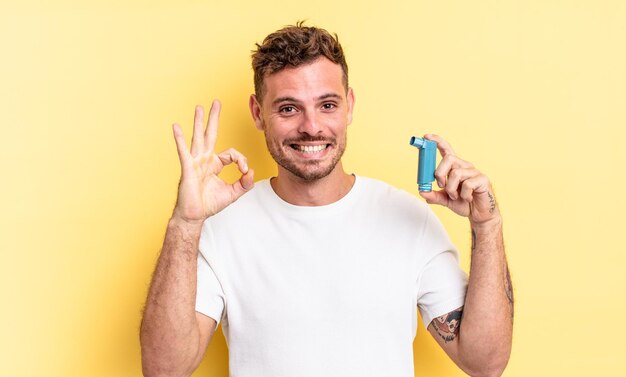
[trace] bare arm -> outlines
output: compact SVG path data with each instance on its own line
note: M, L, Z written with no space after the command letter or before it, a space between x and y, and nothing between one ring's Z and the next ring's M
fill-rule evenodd
M464 307L433 320L428 328L432 335L459 367L472 376L498 376L502 374L510 356L512 340L513 310L513 299L512 286L504 249L502 227L502 221L489 180L469 163L458 158L445 140L433 135L427 138L437 141L443 158L436 172L438 184L444 190L422 194L429 203L445 205L456 213L469 218L472 232L472 252L468 288Z
M498 376L502 374L510 355L513 312L513 298L512 287L502 244L502 234L501 230L480 237L474 230L470 276L465 306L433 320L428 328L432 335L453 360L468 374L474 376Z
M144 375L169 375L174 376L189 375L197 368L217 326L214 319L202 320L195 311L197 267L197 247L200 234L201 224L188 223L173 217L169 222L164 243L152 280L145 308L141 329L142 361Z
M191 374L199 364L216 328L216 321L195 311L197 280L197 262L199 241L203 222L209 217L217 213L242 195L253 186L253 171L248 169L245 157L232 148L217 155L214 151L220 105L216 100L211 109L207 126L203 133L204 111L199 105L196 110L191 151L187 149L182 131L178 125L174 124L174 135L181 164L181 177L176 206L167 228L164 242L151 283L143 315L140 335L143 373L147 376L186 376ZM227 184L217 176L224 166L236 162L243 176L233 184Z

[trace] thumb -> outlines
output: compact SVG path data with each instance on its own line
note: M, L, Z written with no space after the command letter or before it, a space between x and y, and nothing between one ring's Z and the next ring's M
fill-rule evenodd
M434 204L438 205L447 206L449 199L448 195L445 191L441 190L442 191L419 191L419 195L423 197L428 204Z

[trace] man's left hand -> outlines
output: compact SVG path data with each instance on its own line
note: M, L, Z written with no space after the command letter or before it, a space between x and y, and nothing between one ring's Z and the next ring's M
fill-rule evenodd
M500 215L491 184L487 176L482 173L469 162L463 160L458 157L448 142L439 136L427 133L424 138L437 142L437 147L443 157L435 172L435 176L438 186L443 190L419 193L430 204L436 204L445 206L461 216L468 217L473 227L485 225L491 222L500 220Z

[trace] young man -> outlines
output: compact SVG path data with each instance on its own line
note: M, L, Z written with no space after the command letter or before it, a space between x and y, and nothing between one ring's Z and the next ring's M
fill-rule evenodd
M146 375L173 376L190 375L199 364L219 322L229 343L230 376L304 377L309 376L414 376L412 344L417 326L418 307L430 332L455 363L470 375L500 376L508 360L511 346L513 299L503 245L501 219L488 178L466 161L459 159L446 141L432 134L425 137L436 141L443 158L435 174L441 190L421 194L429 203L444 205L469 220L472 231L472 259L469 281L458 265L458 255L443 228L426 204L411 195L378 181L345 173L340 160L346 146L346 130L352 119L354 92L348 85L348 70L340 44L326 30L298 25L271 33L253 55L255 93L248 102L256 127L264 132L270 153L278 165L278 176L255 184L245 156L233 149L214 153L220 105L216 100L211 108L205 130L203 107L196 107L193 140L188 150L180 127L174 124L174 134L182 169L178 198L151 284L141 329L143 370ZM242 174L238 182L228 185L217 176L223 167L235 162Z

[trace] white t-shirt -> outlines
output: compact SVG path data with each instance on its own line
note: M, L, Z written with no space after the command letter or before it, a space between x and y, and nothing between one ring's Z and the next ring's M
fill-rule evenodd
M412 344L417 330L417 306L427 326L432 319L454 310L464 304L467 276L459 267L458 254L438 220L426 204L409 194L379 181L358 176L350 192L337 202L325 206L305 207L292 205L277 197L268 180L257 182L254 189L204 223L199 248L196 310L220 322L228 344L230 375L234 377L315 377L326 376L349 377L385 376L414 377Z

